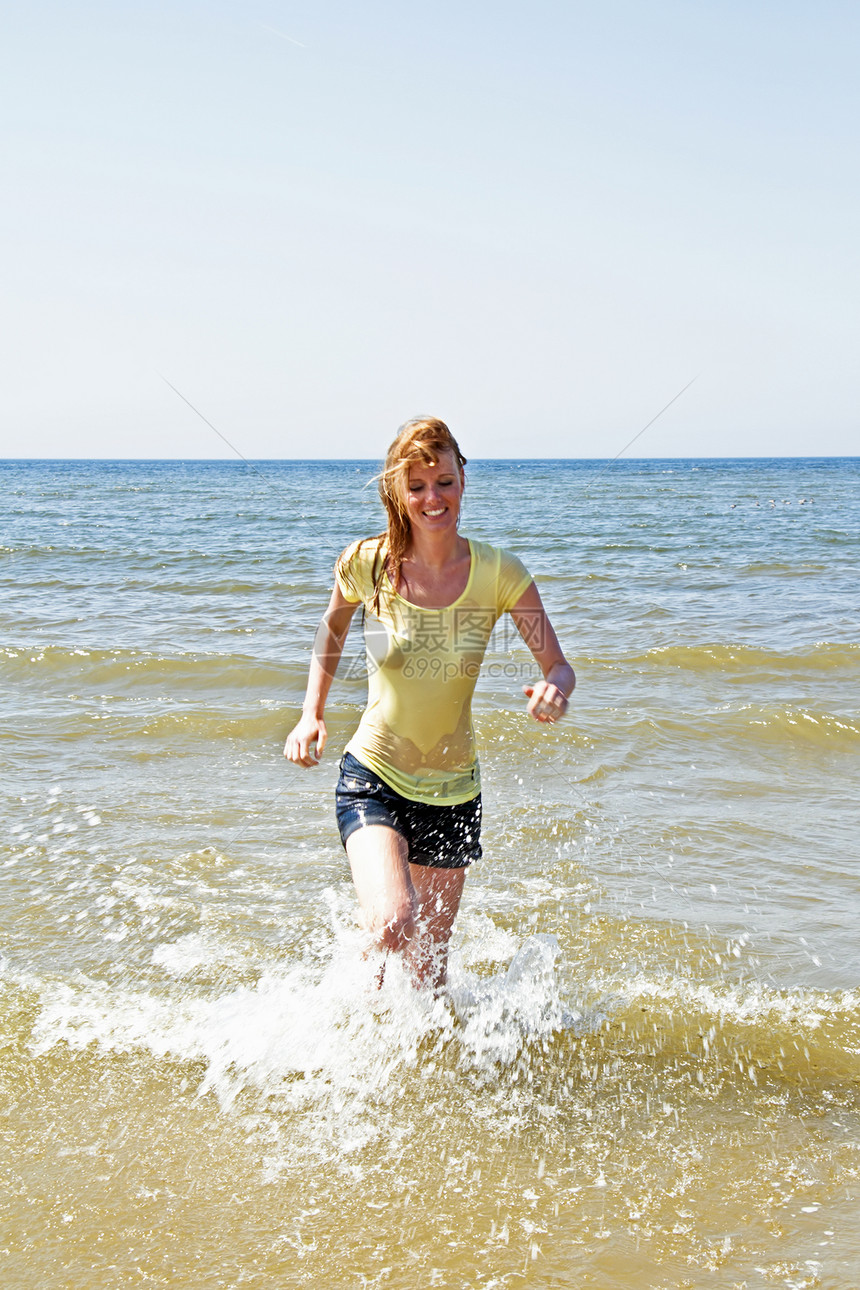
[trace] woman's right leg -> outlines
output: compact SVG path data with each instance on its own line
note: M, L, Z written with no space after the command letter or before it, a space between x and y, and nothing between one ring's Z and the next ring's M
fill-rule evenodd
M364 825L347 838L346 849L361 910L362 923L380 950L402 950L417 932L418 901L410 872L407 841L392 828L384 825Z

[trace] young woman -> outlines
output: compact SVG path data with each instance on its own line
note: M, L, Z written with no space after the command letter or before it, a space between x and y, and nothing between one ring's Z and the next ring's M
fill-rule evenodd
M458 534L466 460L446 425L433 417L406 422L389 450L378 486L388 519L387 532L348 546L335 565L335 586L315 642L302 717L287 738L284 754L303 768L318 764L326 744L325 705L352 618L359 605L364 606L369 678L368 705L342 759L336 797L338 822L360 903L363 924L379 949L401 953L416 984L445 985L449 942L469 863L480 856L481 795L471 718L471 698L492 627L503 612L509 611L541 670L544 679L524 688L532 718L550 724L564 715L575 681L530 575L514 555Z

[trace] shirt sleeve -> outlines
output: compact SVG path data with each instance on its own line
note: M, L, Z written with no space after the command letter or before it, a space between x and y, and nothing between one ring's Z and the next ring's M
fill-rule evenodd
M360 572L359 567L359 543L355 542L343 551L335 564L334 571L335 582L343 597L350 603L357 604L362 601Z
M358 541L347 547L335 564L335 581L341 593L348 602L354 604L370 602L374 591L374 574L379 572L380 549L378 539L365 539Z
M518 557L507 551L501 549L497 591L497 607L500 614L513 608L533 580L530 574Z

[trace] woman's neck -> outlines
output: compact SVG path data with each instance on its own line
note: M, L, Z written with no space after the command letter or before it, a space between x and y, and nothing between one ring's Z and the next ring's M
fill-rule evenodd
M442 571L446 566L456 563L468 555L469 545L467 540L455 530L453 532L435 534L413 533L404 555L404 561L435 571Z

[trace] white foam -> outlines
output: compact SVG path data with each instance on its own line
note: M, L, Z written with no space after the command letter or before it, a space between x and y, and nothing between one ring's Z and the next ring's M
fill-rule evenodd
M182 1062L203 1062L205 1070L199 1093L213 1093L226 1110L245 1092L294 1109L322 1100L341 1107L376 1101L400 1074L416 1066L422 1054L441 1054L452 1041L458 1046L459 1060L489 1076L514 1062L532 1040L589 1024L584 1013L571 1010L561 998L555 970L558 947L553 936L532 936L520 947L505 971L478 977L456 953L452 956L449 993L441 997L415 989L395 958L388 958L380 986L381 958L362 956L361 934L350 923L340 922L334 909L335 936L327 962L267 967L255 981L214 994L195 989L192 979L199 966L210 966L220 947L196 933L156 949L152 959L171 977L163 986L139 991L87 980L41 984L42 1005L33 1029L32 1048L40 1054L63 1042L78 1051L92 1044L111 1052L143 1051ZM473 928L476 956L486 961L489 946L503 943L480 919Z
M595 1015L567 1007L561 998L554 965L560 952L555 936L538 934L529 938L518 951L504 974L484 980L472 976L455 961L452 965L450 988L452 1004L463 1025L461 1040L478 1066L509 1066L515 1061L527 1039L549 1037L555 1032L572 1029L579 1031L599 1023Z
M860 991L827 992L797 987L787 990L780 990L758 981L714 985L670 974L652 975L639 973L623 982L614 982L616 991L629 1003L643 999L667 1002L676 1011L705 1014L721 1023L756 1025L769 1022L784 1026L802 1024L805 1029L813 1032L835 1016L841 1019L856 1016L860 1005Z
M193 976L202 969L222 966L239 967L244 965L245 957L241 952L227 945L216 937L202 933L189 933L175 941L156 946L151 958L152 963L177 979Z

